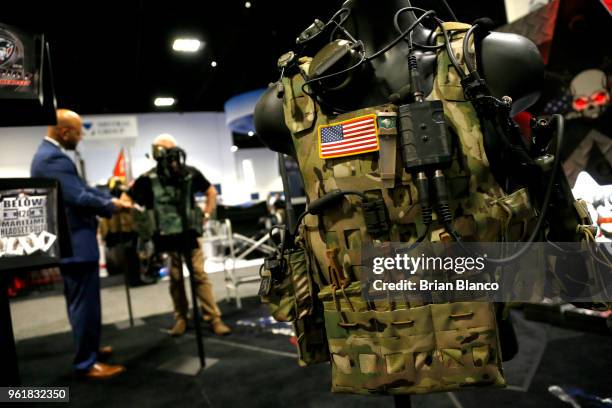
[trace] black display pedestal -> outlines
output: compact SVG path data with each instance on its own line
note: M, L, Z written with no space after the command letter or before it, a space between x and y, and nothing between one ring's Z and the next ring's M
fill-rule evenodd
M409 395L397 395L393 396L394 400L394 404L395 408L411 408L412 404L411 403L411 396Z
M0 386L21 386L20 380L17 355L13 332L9 301L8 296L8 284L11 273L3 270L0 274L0 361L2 362L0 372Z

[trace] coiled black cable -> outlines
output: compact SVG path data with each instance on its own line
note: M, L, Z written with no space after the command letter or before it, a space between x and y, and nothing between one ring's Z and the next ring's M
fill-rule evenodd
M463 40L463 53L465 62L468 69L468 74L475 75L476 79L480 78L475 66L475 62L471 58L469 54L469 41L472 36L474 32L479 26L478 24L474 24L467 32Z
M376 58L382 55L398 44L400 42L410 33L426 18L431 17L435 19L435 11L429 10L420 16L405 30L397 37L383 48L371 55L365 58L369 61ZM403 8L399 11L404 10Z
M399 25L399 19L400 15L407 11L418 11L424 13L428 11L418 7L406 7L397 11L394 16L394 26L397 32L401 35L403 31ZM444 47L444 44L432 45L421 44L413 41L412 36L412 31L408 36L408 37L403 39L408 43L410 48L414 47L426 49L436 50Z

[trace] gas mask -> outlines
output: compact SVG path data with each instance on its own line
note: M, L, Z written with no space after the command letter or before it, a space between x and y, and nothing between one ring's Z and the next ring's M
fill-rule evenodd
M121 194L127 191L127 189L124 182L121 177L113 176L108 181L108 187L110 192L113 197L120 198Z
M610 101L610 95L607 88L607 75L601 70L591 69L580 72L571 82L571 93L573 97L573 108L584 117L590 119L597 119L604 111L607 107Z
M184 175L186 168L186 154L184 150L178 147L167 148L157 145L152 145L152 155L158 164L158 168L161 172L162 175L169 176L179 176Z

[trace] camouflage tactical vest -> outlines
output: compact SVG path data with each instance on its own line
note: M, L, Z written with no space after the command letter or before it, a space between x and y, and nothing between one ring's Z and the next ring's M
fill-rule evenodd
M381 301L365 301L361 295L362 247L366 244L378 245L387 242L414 242L427 228L421 221L417 192L410 173L405 171L399 148L397 118L398 107L392 104L371 107L336 116L327 116L313 99L303 92L304 77L298 74L283 79L285 121L291 133L309 201L313 201L336 189L359 191L370 197L384 200L390 225L387 234L374 240L366 230L363 213L357 197L346 195L341 203L324 211L322 215L307 215L299 232L307 255L301 268L292 267L294 297L291 311L284 316L302 326L300 316L312 316L318 300L323 314L329 357L332 367L332 390L336 392L401 394L446 391L472 386L503 386L505 382L502 371L499 341L494 306L483 302L462 302L442 304L405 303ZM445 50L439 50L433 91L426 99L442 101L447 124L458 148L447 174L451 190L455 229L467 240L490 242L521 239L534 215L525 189L508 196L492 177L483 145L483 138L475 110L464 97L462 87ZM350 121L374 114L378 138L378 151L343 157L321 158L319 131L327 126ZM428 240L443 241L451 239L435 218ZM452 47L463 65L462 44L464 32L458 31L453 37ZM343 290L332 284L331 272L340 274L351 283ZM447 30L466 30L469 25L446 22ZM311 58L302 57L299 62L301 70L308 73ZM300 345L301 363L310 362L303 354L309 347ZM313 362L322 360L320 354L309 359ZM298 330L298 341L305 335ZM303 283L306 275L311 283Z
M153 195L153 209L146 210L145 214L133 212L140 238L146 241L150 240L154 234L158 234L162 236L180 234L184 231L180 211L182 206L186 209L188 229L194 231L198 234L202 234L203 230L203 214L201 209L197 206L192 205L192 177L190 173L181 181L182 185L178 185L169 183L162 183L155 169L142 176L150 178Z

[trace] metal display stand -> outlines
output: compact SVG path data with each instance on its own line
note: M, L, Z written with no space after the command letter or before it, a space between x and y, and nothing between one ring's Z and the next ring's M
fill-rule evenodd
M2 24L3 30L8 30L18 38L23 47L21 51L27 56L27 62L21 66L30 72L34 78L40 78L27 86L20 87L19 92L10 92L11 87L6 87L0 96L0 127L19 126L51 125L56 123L56 111L51 62L48 44L42 34L29 32ZM15 271L27 268L57 266L60 257L43 255L36 253L31 255L10 257L0 257L0 386L20 386L17 352L14 339L8 294L9 278L13 276ZM59 250L62 256L72 256L72 251L68 227L60 194L58 194L58 182L46 179L30 178L26 179L0 179L0 190L35 188L52 188L57 194L57 228L55 232L59 239Z

